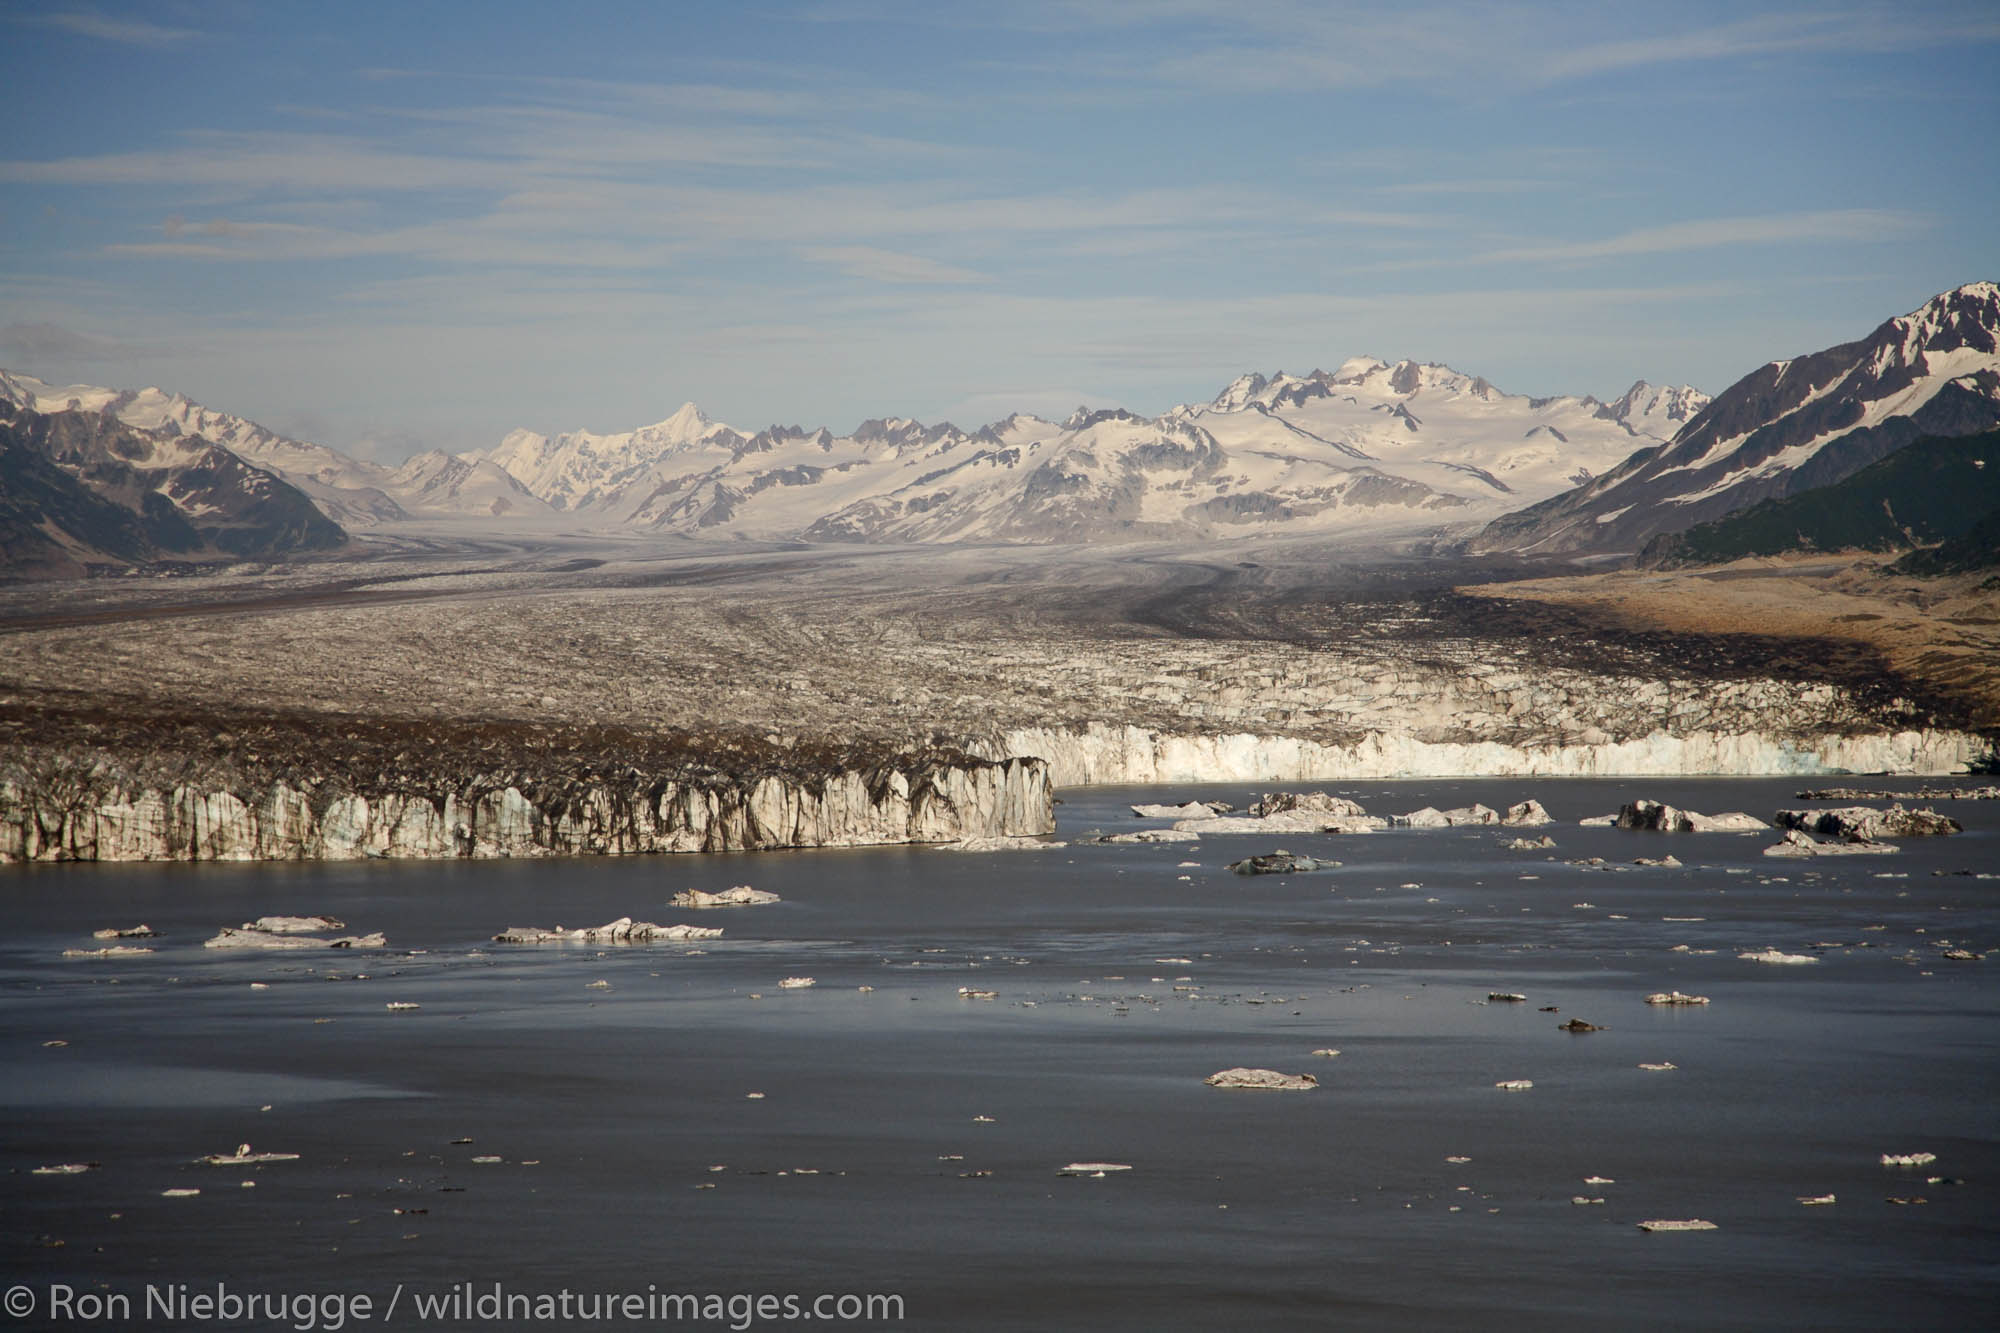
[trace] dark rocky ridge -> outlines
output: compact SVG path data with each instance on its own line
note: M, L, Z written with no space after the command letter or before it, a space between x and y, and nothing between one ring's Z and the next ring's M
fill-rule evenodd
M168 432L144 432L121 424L112 413L65 412L40 414L0 398L0 575L73 576L99 568L186 561L278 558L296 553L334 550L345 544L348 536L301 491L217 444Z

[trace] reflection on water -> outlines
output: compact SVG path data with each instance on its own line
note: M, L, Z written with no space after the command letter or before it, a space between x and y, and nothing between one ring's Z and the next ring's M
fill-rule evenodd
M1947 962L1945 948L2000 949L2000 880L1949 872L2000 870L2000 811L1985 803L1946 806L1970 831L1884 856L1802 863L1763 858L1772 835L1648 835L1575 825L1641 795L1712 812L1793 805L1791 781L1524 781L1334 784L1376 813L1538 797L1557 817L1552 851L1510 851L1496 830L1454 829L976 854L894 849L703 858L312 866L38 867L8 872L0 950L4 1235L10 1280L136 1291L145 1281L274 1281L314 1291L481 1282L718 1292L899 1292L914 1327L1685 1327L1877 1327L1970 1320L2000 1295L1995 958ZM274 912L329 913L391 942L383 953L248 954L201 949L216 928ZM497 945L506 926L594 925L622 915L723 926L722 940L627 947ZM1247 803L1242 787L1065 792L1064 837L1143 828L1126 803L1200 796ZM62 960L97 928L145 922L165 933L142 958ZM749 882L784 896L777 906L692 912L666 905L674 891ZM1202 1079L1236 1064L1317 1075L1310 1093L1226 1093ZM1244 879L1225 864L1277 846L1343 863L1315 874ZM261 1167L210 1167L196 1159L244 1143L301 1157ZM1716 1232L1649 1236L1640 1220L1699 1217ZM1648 1007L1649 992L1708 995L1706 1007ZM1740 959L1768 947L1818 960L1788 967ZM1881 1153L1936 1152L1927 1168L1884 1168ZM1104 1177L1057 1175L1079 1160L1130 1165ZM90 1161L83 1175L34 1176L35 1166ZM1672 850L1680 869L1632 866Z

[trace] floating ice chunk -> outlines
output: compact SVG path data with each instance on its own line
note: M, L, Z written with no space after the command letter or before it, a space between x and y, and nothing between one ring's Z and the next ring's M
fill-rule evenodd
M1064 1176L1082 1176L1101 1177L1113 1173L1131 1171L1132 1167L1128 1164L1104 1162L1075 1162L1066 1165L1058 1170L1058 1174Z
M1802 1205L1809 1206L1821 1206L1832 1205L1836 1203L1836 1195L1832 1194L1814 1196L1797 1196L1797 1202Z
M815 979L810 977L789 977L781 980L778 984L780 989L803 989L813 987L816 983Z
M99 1163L69 1163L43 1166L32 1169L31 1174L46 1176L61 1176L81 1174L98 1168Z
M161 1197L170 1198L182 1198L198 1196L202 1191L198 1188L171 1188L161 1192Z
M1680 1232L1716 1230L1718 1226L1714 1222L1700 1219L1654 1219L1641 1222L1637 1224L1640 1229L1650 1232Z
M1905 1154L1881 1154L1880 1163L1885 1166L1913 1167L1927 1165L1938 1160L1936 1154L1924 1151Z
M1390 820L1377 816L1292 811L1262 817L1240 816L1221 816L1180 820L1172 826L1177 831L1207 834L1309 833L1356 834L1374 832L1389 826Z
M1362 816L1365 812L1362 806L1351 800L1320 791L1303 793L1267 793L1246 812L1252 817L1263 818L1292 813Z
M1502 822L1500 814L1480 803L1443 812L1431 806L1390 818L1393 827L1421 828L1434 828L1497 824Z
M1504 825L1514 827L1542 826L1553 822L1553 818L1537 800L1529 799L1509 807L1499 821Z
M1318 1079L1310 1074L1291 1075L1268 1069L1235 1067L1217 1072L1204 1080L1208 1085L1220 1088L1258 1090L1312 1090L1318 1086Z
M1190 819L1211 817L1228 813L1233 807L1221 802L1201 802L1192 801L1179 805L1151 804L1135 804L1129 807L1134 815L1143 818Z
M1738 956L1741 960L1780 965L1796 965L1817 963L1818 959L1808 955L1784 953L1774 948L1767 948L1761 951L1740 953Z
M1506 840L1501 845L1504 849L1520 851L1550 849L1557 846L1553 838L1547 835L1533 839L1518 837Z
M1510 1003L1525 1002L1527 997L1523 994L1518 993L1490 992L1487 997L1488 1002L1501 1003Z
M1310 872L1334 866L1339 863L1320 861L1314 858L1280 851L1272 853L1253 856L1230 864L1228 868L1239 875L1279 875L1300 872Z
M955 842L935 844L937 850L972 853L985 852L1058 850L1069 846L1065 841L1047 839L1030 835L1008 835L965 839Z
M311 934L323 931L344 929L344 921L326 915L314 916L295 916L273 915L259 918L242 926L243 930L260 932L268 934Z
M1098 837L1096 841L1101 844L1143 844L1198 841L1201 835L1194 831L1176 827L1172 829L1152 829Z
M308 933L313 930L340 929L344 924L332 917L290 917L266 916L238 927L223 927L215 937L204 942L205 948L250 948L291 951L330 948L382 948L387 944L381 932L330 939Z
M1646 1004L1659 1006L1695 1006L1706 1005L1710 1003L1709 997L1692 995L1676 991L1649 994L1645 999Z
M126 957L149 954L155 951L151 948L140 946L108 946L95 949L72 948L63 950L61 956L67 958L99 958Z
M272 1152L254 1152L249 1143L243 1143L232 1153L206 1155L201 1160L207 1164L217 1166L238 1166L298 1160L300 1155L296 1153Z
M154 938L160 934L147 924L141 924L131 928L111 928L101 929L93 932L93 937L99 939Z
M1572 1205L1604 1205L1605 1199L1601 1197L1589 1197L1578 1195L1571 1198Z
M385 1004L385 1009L391 1012L410 1012L420 1009L420 1004L413 1002L389 1002Z
M1668 1062L1642 1062L1637 1067L1642 1070L1656 1072L1674 1071L1678 1068L1675 1064Z
M675 895L671 901L672 905L693 908L710 908L772 904L782 900L779 894L758 890L748 885L738 885L725 890L713 893L690 889Z
M1963 827L1958 821L1929 809L1908 809L1898 803L1885 810L1859 806L1817 810L1778 810L1774 820L1777 826L1849 841L1875 841L1887 838L1951 835L1963 832Z
M1534 1086L1532 1080L1522 1079L1500 1081L1494 1084L1495 1089L1510 1091L1522 1091L1531 1090Z
M1584 1178L1583 1182L1587 1185L1607 1185L1616 1183L1615 1179L1594 1175L1589 1177Z
M1708 815L1647 800L1641 800L1624 805L1614 820L1615 827L1667 832L1738 832L1761 831L1771 828L1769 822L1743 812Z
M1783 841L1765 848L1763 854L1768 857L1795 858L1836 855L1889 854L1899 849L1887 842L1857 841L1821 842L1796 829L1786 831Z
M967 987L959 987L958 992L960 997L969 999L990 1000L997 998L997 991L976 989Z
M496 942L533 944L570 942L627 944L660 941L684 941L720 938L723 929L681 925L663 926L649 922L638 922L629 917L621 917L602 926L569 930L559 926L553 928L511 927L493 937Z
M1578 821L1581 827L1615 827L1619 819L1615 813L1600 816L1586 817Z

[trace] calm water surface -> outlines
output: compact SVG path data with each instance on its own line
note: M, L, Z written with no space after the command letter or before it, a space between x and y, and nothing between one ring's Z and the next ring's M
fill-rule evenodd
M1940 804L1969 830L1888 855L1802 863L1762 857L1775 835L1652 835L1575 826L1640 795L1712 812L1797 806L1794 780L1328 783L1378 813L1538 797L1556 816L1554 851L1506 851L1494 829L1266 837L985 855L894 849L718 857L332 865L36 867L0 873L0 1275L45 1300L19 1327L74 1327L46 1310L49 1285L142 1298L148 1283L307 1293L404 1294L393 1323L418 1324L411 1293L482 1290L899 1295L913 1328L1935 1328L1985 1325L2000 1295L2000 960L1945 962L1944 945L2000 951L2000 813L1993 803ZM216 928L274 913L329 913L393 946L382 953L266 954L203 950ZM723 926L721 941L611 949L491 944L507 925L592 925L619 916ZM1235 785L1065 792L1064 837L1163 826L1130 816L1129 801L1254 797ZM63 960L97 928L143 922L165 935L135 960ZM1223 1092L1202 1079L1235 1064L1317 1074L1310 1094ZM748 883L783 894L777 906L696 913L668 906L673 891ZM1317 874L1243 879L1227 862L1279 846L1345 863ZM233 1169L197 1161L245 1142L299 1160ZM1642 997L1671 988L1712 997L1702 1009L1653 1009ZM1711 1232L1648 1235L1638 1221L1707 1218ZM1767 946L1819 959L1796 967L1739 960ZM1076 1160L1130 1165L1100 1179L1057 1175ZM1926 1168L1884 1168L1882 1153L1935 1152ZM35 1166L98 1161L80 1176L34 1176ZM1680 869L1630 865L1673 852Z

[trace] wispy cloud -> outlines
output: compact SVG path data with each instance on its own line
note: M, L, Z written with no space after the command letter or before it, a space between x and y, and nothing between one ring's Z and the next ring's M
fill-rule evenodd
M1471 258L1474 263L1500 263L1591 260L1736 246L1827 241L1878 242L1903 238L1927 225L1922 214L1895 210L1855 209L1762 216L1695 220L1633 230L1603 239L1494 250Z
M986 281L985 275L918 256L861 246L811 247L801 253L812 262L833 265L849 275L892 284L959 284Z
M1725 25L1582 45L1549 53L1535 69L1541 81L1551 83L1651 65L1735 59L1794 52L1881 52L1925 49L1955 44L2000 42L2000 18L1991 13L1906 4L1846 6L1761 16Z
M153 47L169 47L193 40L200 35L196 30L167 27L134 18L122 17L114 18L94 9L76 8L46 13L14 16L16 22L61 31L74 35L129 45Z

